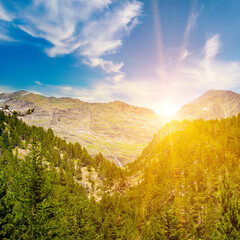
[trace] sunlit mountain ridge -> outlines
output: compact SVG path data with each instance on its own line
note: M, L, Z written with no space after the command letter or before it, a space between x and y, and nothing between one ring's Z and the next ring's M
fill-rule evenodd
M144 148L151 140L154 134L166 123L175 119L180 120L187 119L192 120L201 118L205 120L226 118L236 115L240 112L240 94L231 91L219 90L210 90L188 104L184 105L176 115L169 117L159 116L149 109L133 106L120 101L116 101L108 103L90 103L71 98L66 98L46 97L26 91L21 91L13 93L4 93L0 94L1 104L8 104L13 108L19 110L25 110L29 108L35 108L35 112L31 115L24 118L24 121L29 124L43 127L46 129L50 127L59 136L69 141L78 142L87 149L92 156L102 152L104 156L111 160L117 165L122 166L127 163L134 161Z
M82 146L86 147L90 154L94 156L100 152L106 157L111 160L116 164L120 166L134 160L140 154L142 150L152 138L153 134L166 122L166 118L158 115L151 110L144 108L134 106L118 101L107 103L90 103L71 98L64 98L46 97L25 91L21 91L13 93L0 94L0 99L2 99L2 104L9 104L11 108L24 111L29 108L35 108L34 113L22 119L29 124L43 127L46 129L50 127L59 136L69 141L75 142L79 142Z
M201 118L205 120L227 118L236 115L240 112L240 94L236 93L232 91L222 90L209 90L201 96L193 101L183 106L178 112L176 116L178 120L187 119L191 120L194 119L199 119Z

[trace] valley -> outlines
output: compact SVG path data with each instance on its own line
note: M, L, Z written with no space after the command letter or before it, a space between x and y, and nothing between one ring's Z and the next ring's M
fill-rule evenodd
M81 101L77 99L67 98L46 97L28 92L24 91L20 91L9 94L0 94L0 98L3 104L9 104L13 109L23 111L31 108L35 109L34 113L28 116L24 117L24 121L29 124L44 127L45 129L52 128L55 133L68 141L77 142L86 147L90 154L94 156L100 152L106 157L114 162L115 164L122 165L135 160L142 150L151 139L153 135L167 120L165 117L157 115L151 110L133 106L127 104L119 101L108 103L89 103Z

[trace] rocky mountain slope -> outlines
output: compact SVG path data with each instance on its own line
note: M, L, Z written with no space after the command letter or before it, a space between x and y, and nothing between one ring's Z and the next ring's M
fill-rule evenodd
M59 136L67 140L74 142L78 141L82 146L86 147L88 151L91 155L95 155L100 152L120 166L134 160L140 154L142 150L152 138L153 134L164 124L164 118L156 114L149 109L132 106L122 102L118 101L107 103L89 103L81 101L77 99L67 98L46 97L25 91L21 91L13 93L7 93L0 94L1 104L9 104L12 109L23 111L30 108L35 108L35 112L29 116L23 118L26 123L44 127L46 129L50 127Z
M190 103L183 106L177 114L176 118L180 120L185 119L199 119L201 118L205 120L227 118L236 115L240 112L240 94L231 91L221 90L209 90L204 94Z

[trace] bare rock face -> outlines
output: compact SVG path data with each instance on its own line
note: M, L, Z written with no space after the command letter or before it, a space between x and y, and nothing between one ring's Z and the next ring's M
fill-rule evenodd
M184 119L188 119L192 120L201 118L205 120L216 119L227 118L236 115L240 112L240 94L231 91L219 90L209 90L204 94L190 103L185 105L181 108L177 114L176 118L180 120Z
M134 106L118 101L107 103L89 103L81 101L77 99L67 98L46 97L28 92L23 91L12 93L4 93L0 94L1 103L10 105L11 109L24 111L30 108L35 108L34 113L23 118L25 122L31 125L41 126L46 129L50 127L59 136L65 139L73 142L78 141L82 146L87 148L88 152L93 155L102 152L107 158L120 165L133 161L140 154L143 149L152 138L154 133L164 124L164 118L156 114L151 110Z

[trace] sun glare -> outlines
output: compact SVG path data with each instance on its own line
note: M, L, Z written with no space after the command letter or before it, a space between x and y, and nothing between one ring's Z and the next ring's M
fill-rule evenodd
M172 116L176 114L178 110L178 108L173 104L167 103L165 104L164 104L160 106L155 110L156 112L157 113L161 115L170 116Z

